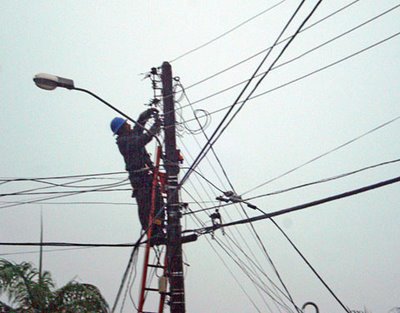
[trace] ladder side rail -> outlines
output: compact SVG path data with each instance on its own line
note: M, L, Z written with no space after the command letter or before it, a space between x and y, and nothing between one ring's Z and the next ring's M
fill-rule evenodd
M161 148L159 145L157 148L156 162L154 171L153 176L152 189L151 202L151 210L149 216L149 226L147 230L147 239L145 251L145 255L144 259L142 276L140 293L139 298L138 312L141 313L143 312L143 310L145 299L145 293L147 277L149 257L150 251L150 240L152 232L153 216L154 216L157 181L159 168L161 155Z

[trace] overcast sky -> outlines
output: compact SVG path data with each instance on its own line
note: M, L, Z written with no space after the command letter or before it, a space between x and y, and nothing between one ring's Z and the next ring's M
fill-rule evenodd
M140 230L136 207L127 185L112 187L112 191L94 192L38 201L63 194L3 195L50 186L33 192L82 191L94 186L116 183L128 178L109 125L116 112L87 94L61 89L46 91L37 88L31 80L36 73L48 73L72 79L77 87L89 89L135 119L153 96L150 82L141 75L169 60L174 74L186 89L188 98L178 99L178 122L194 119L193 110L204 110L210 113L207 120L202 118L205 133L210 137L243 88L243 84L199 102L204 98L250 78L275 41L301 1L258 0L148 1L39 1L1 0L0 5L0 71L1 179L62 177L66 176L122 172L79 182L80 177L37 182L17 181L1 184L0 219L0 242L39 242L41 211L43 211L45 242L128 243L137 241ZM258 96L247 102L214 145L223 170L211 151L197 168L215 187L194 173L185 184L180 197L195 211L216 205L215 197L233 188L244 198L254 197L382 164L342 178L278 194L249 200L265 212L272 212L376 183L399 176L399 162L393 162L399 158L400 76L400 10L398 0L323 1L305 28L341 9L345 9L298 34L275 65L284 64L271 71L253 93ZM344 304L354 311L366 309L375 313L387 312L400 304L399 184L277 217L276 221ZM294 308L266 277L284 291L265 253L269 256L298 307L309 301L315 302L322 312L336 313L345 311L316 277L270 220L253 223L256 233L246 224L215 232L215 241L208 235L200 236L198 241L184 246L187 312L294 312ZM60 287L72 279L97 285L112 307L131 252L131 248L93 248L46 252L44 265ZM207 141L195 123L180 124L178 144L185 158L184 167L189 166ZM38 249L30 247L3 247L0 256L18 262L29 261L38 266ZM224 223L262 214L246 207L228 206L220 209ZM183 229L191 229L211 225L211 210L183 217ZM318 1L310 0L305 3L281 38L292 36ZM273 48L260 72L267 71L288 41ZM140 250L136 279L131 287L132 299L137 302L143 249ZM134 312L134 305L128 295L122 308L122 296L117 311ZM204 82L195 84L252 56L258 55ZM368 23L316 49L311 50L376 17ZM184 54L223 34L220 38L188 54ZM243 264L249 266L250 275L244 275ZM155 147L152 142L147 149L154 155ZM73 185L55 187L48 183Z

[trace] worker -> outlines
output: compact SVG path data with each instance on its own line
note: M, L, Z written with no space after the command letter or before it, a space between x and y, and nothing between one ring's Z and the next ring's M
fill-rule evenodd
M147 230L149 226L149 216L151 211L152 201L152 189L154 165L145 147L160 130L161 122L159 118L157 109L151 108L141 113L133 129L126 119L119 117L115 117L111 122L111 129L113 134L117 136L116 141L120 152L124 159L133 191L132 195L136 200L138 207L139 219L142 226L143 230ZM164 219L163 208L163 199L161 195L159 186L157 184L155 203L155 218L153 222L152 237L163 237L163 223ZM153 117L154 123L148 131L144 127L148 120Z

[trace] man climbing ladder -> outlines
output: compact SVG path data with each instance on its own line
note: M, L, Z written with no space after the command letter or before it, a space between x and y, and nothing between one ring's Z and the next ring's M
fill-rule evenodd
M152 190L154 166L145 147L160 130L161 122L156 109L151 108L141 113L133 129L126 119L119 117L115 117L111 122L111 129L113 134L117 136L116 141L120 152L124 159L133 190L132 197L136 198L138 209L139 217L143 230L147 230L149 226L149 219L152 203ZM163 199L160 192L160 188L157 184L155 192L155 214L156 218L153 221L152 237L164 237L163 228L164 214L162 210L163 206ZM151 117L155 118L153 124L147 132L144 126Z

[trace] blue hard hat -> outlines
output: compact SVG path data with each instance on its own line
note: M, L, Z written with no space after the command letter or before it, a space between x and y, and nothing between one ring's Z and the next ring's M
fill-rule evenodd
M115 117L111 122L110 126L113 133L115 135L124 124L127 120L120 117Z

